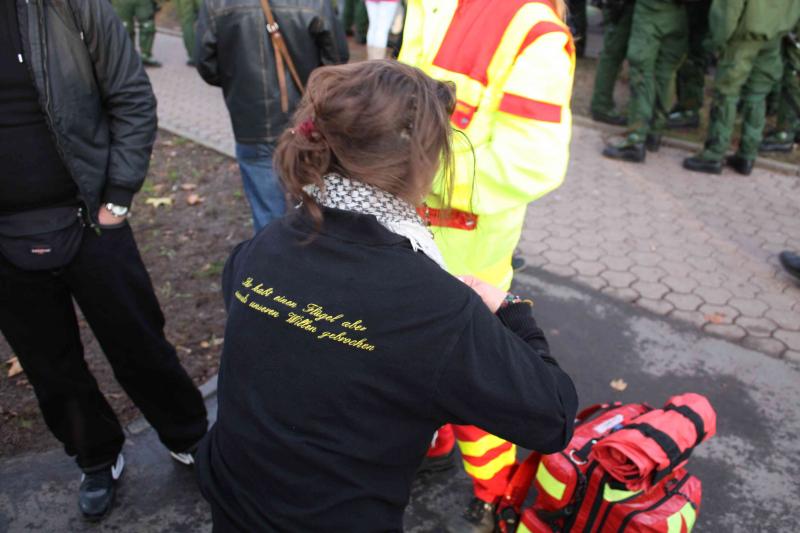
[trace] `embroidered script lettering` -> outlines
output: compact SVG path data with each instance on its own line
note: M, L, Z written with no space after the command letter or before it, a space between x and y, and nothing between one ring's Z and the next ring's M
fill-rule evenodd
M336 313L316 303L308 303L298 311L301 305L296 301L283 293L277 293L275 288L250 276L241 281L241 287L247 290L235 290L235 296L237 300L248 308L257 312L269 318L282 318L281 312L269 305L276 304L296 310L289 311L284 323L314 335L315 340L335 342L350 348L371 352L377 348L366 337L358 338L349 337L347 331L326 331L325 328L338 326L348 331L363 333L368 329L366 324L360 319L350 320L342 313Z

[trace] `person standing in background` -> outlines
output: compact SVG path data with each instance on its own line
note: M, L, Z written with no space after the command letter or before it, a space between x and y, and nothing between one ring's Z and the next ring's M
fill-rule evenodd
M512 282L512 255L519 240L528 203L556 189L563 181L568 163L571 132L570 102L575 64L574 44L564 19L566 8L562 1L494 2L487 0L412 0L408 2L404 39L399 60L422 69L438 80L454 82L458 101L451 117L452 126L464 135L455 135L455 177L451 195L443 181L437 179L421 213L430 225L449 271L456 275L472 275L506 291ZM466 472L473 480L474 496L464 513L450 517L449 530L461 533L493 531L495 524L495 506L505 489L516 462L515 445L473 426L446 426L439 430L424 469L445 467L457 437Z
M341 15L346 35L353 36L357 44L366 44L369 21L364 0L344 0Z
M197 71L208 84L222 87L236 139L236 154L242 177L244 190L251 207L254 227L256 233L286 211L285 196L272 165L272 158L276 142L284 130L302 94L287 69L278 74L274 49L259 0L206 0L201 7L196 36ZM269 0L270 5L280 32L295 66L301 82L305 83L312 71L319 66L346 63L349 57L344 31L330 0ZM285 93L287 106L283 108L282 97Z
M586 47L588 26L587 7L587 0L568 0L568 17L567 21L573 36L577 58L584 57Z
M180 21L183 41L188 56L187 65L192 66L196 65L194 54L195 34L195 30L200 7L202 0L176 0L179 19Z
M628 45L627 58L629 64L631 97L629 107L628 122L630 131L625 140L618 144L607 146L602 152L605 157L631 162L645 162L646 151L658 151L674 92L675 74L685 56L688 45L688 27L685 4L672 0L636 0L634 9L631 34Z
M709 23L708 19L711 0L694 0L686 3L689 38L688 56L677 72L676 90L677 100L676 104L668 116L667 128L684 128L697 129L700 124L700 114L704 101L705 78L710 56L708 49Z
M617 111L614 101L614 90L619 73L627 54L634 9L634 0L604 0L602 6L604 30L603 45L597 65L595 80L590 109L592 119L596 121L616 125L625 125L627 121L626 117Z
M791 34L786 36L782 45L784 64L784 71L781 83L778 103L775 129L766 136L760 146L759 152L782 152L787 153L792 151L796 142L800 142L800 39L800 22Z
M365 0L369 21L369 27L367 35L367 59L384 59L386 56L386 52L390 30L393 23L399 0Z
M135 42L136 26L137 22L139 29L139 50L142 63L146 66L159 68L162 64L153 58L152 51L156 32L155 21L155 7L152 0L112 0L112 5L122 22L132 42Z
M774 0L767 10L761 2L754 0L735 2L714 0L710 12L710 24L714 49L722 52L717 67L709 127L704 149L697 154L684 160L683 165L687 170L716 174L722 173L723 160L737 172L744 175L751 174L762 138L766 119L766 97L781 78L783 63L781 52L781 42L797 23L800 16L800 0ZM738 149L735 155L724 158L732 137L739 101L741 100L742 132Z
M82 470L78 501L80 510L88 520L101 519L110 509L125 462L122 453L125 436L117 418L87 366L73 301L78 305L114 371L116 379L179 463L192 464L194 447L206 432L207 420L202 396L180 363L175 350L164 335L164 317L126 216L133 197L145 180L157 129L156 102L147 76L122 24L107 1L34 2L7 0L0 9L0 328L33 386L45 423Z

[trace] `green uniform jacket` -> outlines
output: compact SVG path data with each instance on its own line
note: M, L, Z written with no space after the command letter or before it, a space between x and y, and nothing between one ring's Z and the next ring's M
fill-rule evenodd
M709 15L709 20L714 48L718 49L726 44L730 40L760 40L767 41L791 30L800 15L800 0L714 0Z

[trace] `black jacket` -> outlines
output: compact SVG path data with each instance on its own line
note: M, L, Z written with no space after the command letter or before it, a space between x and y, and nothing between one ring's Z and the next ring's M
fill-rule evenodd
M578 401L572 382L550 356L547 343L527 304L515 304L493 315L474 292L423 255L413 251L409 242L378 224L374 217L327 209L322 233L307 245L311 224L301 214L275 222L233 252L223 273L223 291L229 315L220 369L218 422L201 445L197 460L202 491L212 504L220 531L231 529L243 531L364 532L400 531L411 484L435 430L445 423L475 425L522 446L550 454L562 449L570 440Z
M286 75L290 114L282 113L274 51L266 29L265 19L259 0L206 0L201 9L198 22L195 56L198 60L198 71L207 83L222 87L237 142L246 144L274 142L285 129L290 115L301 97L287 69ZM334 12L330 0L270 0L270 5L299 75L304 85L313 69L323 65L347 63L349 55L343 29Z
M24 58L29 68L59 153L78 187L81 198L94 220L102 202L129 205L133 196L140 188L146 176L157 127L156 103L149 80L128 35L109 2L98 0L16 0Z

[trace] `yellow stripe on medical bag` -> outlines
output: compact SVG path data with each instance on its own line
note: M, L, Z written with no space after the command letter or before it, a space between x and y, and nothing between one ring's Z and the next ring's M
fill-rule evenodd
M561 500L563 497L566 489L566 485L557 479L548 471L543 462L540 462L536 475L536 479L544 491L549 495L557 500Z

